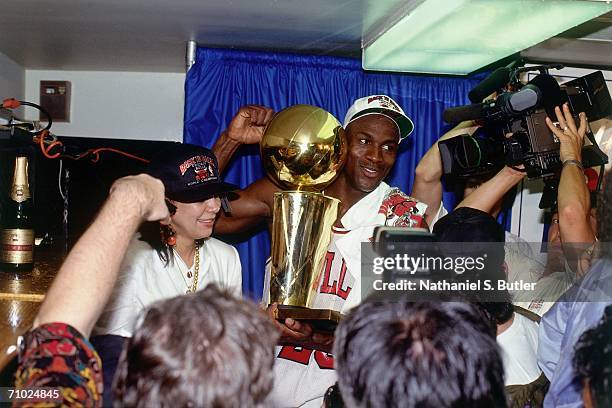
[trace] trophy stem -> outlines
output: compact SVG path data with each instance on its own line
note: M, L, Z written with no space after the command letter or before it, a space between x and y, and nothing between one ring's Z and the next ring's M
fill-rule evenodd
M274 195L271 253L270 302L281 305L307 308L311 306L318 287L319 280L327 249L331 239L332 227L337 217L340 200L325 196L321 193L305 192L279 192Z

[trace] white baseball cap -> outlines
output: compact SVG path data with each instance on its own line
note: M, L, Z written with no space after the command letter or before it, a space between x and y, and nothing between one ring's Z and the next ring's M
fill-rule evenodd
M394 121L398 129L400 137L400 142L411 134L414 128L414 125L410 118L406 115L400 106L391 97L384 95L372 95L355 100L351 107L348 109L343 126L345 128L353 121L363 116L376 114L383 115Z

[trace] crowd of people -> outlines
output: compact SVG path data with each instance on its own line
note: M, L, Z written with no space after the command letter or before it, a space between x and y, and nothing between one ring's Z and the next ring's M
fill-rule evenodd
M152 160L147 173L117 179L95 220L69 253L45 299L30 331L22 337L16 387L59 387L64 405L145 407L154 406L231 407L277 406L282 407L396 407L611 407L612 383L612 267L605 243L610 242L608 216L612 210L612 174L606 174L594 213L581 162L581 152L588 123L584 113L577 124L568 106L556 107L554 122L547 118L547 125L560 142L561 168L557 203L548 241L568 254L562 262L542 263L538 256L498 224L495 217L508 200L504 199L525 176L518 168L503 167L497 174L466 187L461 202L450 213L442 204L442 164L437 143L420 159L411 195L383 182L395 164L400 144L415 126L395 100L382 94L356 99L344 119L347 153L346 164L324 193L342 201L314 302L315 307L333 309L344 316L333 334L319 332L307 323L293 319L277 321L265 295L261 306L241 297L241 266L235 249L210 235L245 231L255 224L271 220L273 194L281 189L265 177L242 190L222 180L221 174L241 144L258 143L274 113L266 107L252 105L241 108L211 150L188 144L172 144ZM372 240L375 227L430 228L440 242L495 242L502 251L490 260L496 279L512 281L529 275L537 290L529 294L503 290L495 300L461 293L445 293L442 299L416 300L362 298L361 243ZM440 138L448 138L474 130L475 123L463 123ZM463 273L454 280L483 279Z

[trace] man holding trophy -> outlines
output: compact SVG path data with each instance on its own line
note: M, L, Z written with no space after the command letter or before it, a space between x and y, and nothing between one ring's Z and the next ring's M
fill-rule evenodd
M270 178L261 179L239 192L239 198L232 202L232 215L220 217L216 225L216 233L234 233L242 231L265 218L275 217L272 223L272 263L266 275L267 291L273 304L268 310L276 317L288 317L278 324L285 341L277 350L274 387L271 404L286 406L320 406L325 390L336 382L330 350L334 335L318 331L311 323L317 319L316 312L333 312L343 314L361 302L361 243L371 241L375 226L422 227L426 206L383 182L395 163L399 143L413 131L413 124L394 100L384 95L373 95L356 100L349 109L344 121L344 133L332 115L318 108L303 111L296 116L283 111L271 121L264 138L264 130L272 118L272 110L259 106L242 107L213 148L222 170L237 148L244 143L262 143L262 159ZM325 224L315 217L325 218L323 209L304 202L304 196L310 197L308 203L322 201L328 202L327 215L333 225L331 233L322 226L322 236L313 240L323 244L323 252L319 250L320 262L301 245L303 240L311 237L313 228ZM304 308L296 307L291 300L296 290L302 292L303 287L311 290ZM311 280L296 284L304 269L318 268L311 276ZM287 189L305 192L286 201L293 192L277 193ZM275 136L286 132L288 143L280 143ZM293 239L287 230L293 230L297 237ZM304 260L296 261L298 251ZM333 319L333 314L324 318Z

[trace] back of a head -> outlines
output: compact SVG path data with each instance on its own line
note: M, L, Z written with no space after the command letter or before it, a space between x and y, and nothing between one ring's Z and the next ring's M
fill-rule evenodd
M477 257L482 255L485 249L487 253L486 263L487 271L492 270L503 272L503 265L505 254L504 248L505 236L504 230L490 214L477 209L466 207L461 207L448 214L437 221L433 229L437 242L446 244L442 246L444 252L451 256L468 256ZM498 277L505 278L503 273ZM457 246L453 243L462 243Z
M504 247L505 235L504 230L490 214L477 209L466 207L461 207L442 218L436 223L433 230L438 242L443 243L442 250L445 256L460 257L483 258L484 269L453 275L450 279L461 282L465 281L482 282L489 280L494 287L490 290L484 289L465 293L467 298L478 303L487 310L498 324L504 323L512 317L513 311L510 294L504 289L500 290L495 282L501 280L505 281L506 277L504 265L505 259L505 251Z
M203 290L191 295L185 295L158 302L148 308L141 323L130 340L120 359L115 382L115 401L118 406L127 407L169 406L226 407L261 406L273 385L274 346L277 339L276 330L270 321L250 302L236 298L212 284Z
M366 301L353 310L338 326L334 346L334 353L340 391L347 406L356 407L418 407L422 408L463 407L506 407L502 360L495 339L495 328L473 304L461 302L380 302Z
M437 236L439 242L505 242L505 234L503 229L492 216L487 213L480 210L468 207L460 207L437 221L432 232Z

